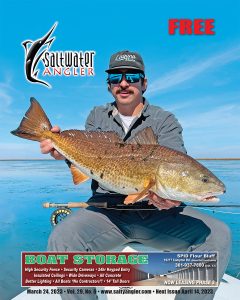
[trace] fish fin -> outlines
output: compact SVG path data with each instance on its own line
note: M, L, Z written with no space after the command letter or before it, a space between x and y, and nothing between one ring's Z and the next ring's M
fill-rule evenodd
M77 140L77 138L81 138L89 141L93 141L95 143L99 142L100 143L118 143L123 142L115 132L109 131L103 132L105 131L100 132L96 131L88 131L72 129L70 130L66 130L61 132L61 134L62 136L71 138L72 137Z
M131 139L126 143L133 144L158 144L158 141L156 136L153 131L151 127L147 127L139 132Z
M72 175L74 184L76 185L84 182L88 180L89 178L89 177L80 171L77 167L72 164L71 164L70 168Z
M134 194L131 194L126 197L124 201L124 204L128 205L129 204L134 204L134 203L143 199L147 196L148 193L144 193L146 194L140 196L141 193L136 194L138 193Z
M155 180L150 180L142 192L136 194L132 194L127 196L124 201L124 204L132 204L145 198L148 194L150 188L154 185L155 185Z
M49 41L45 43L47 46L47 43L49 47L52 43L54 39L55 41L55 37L54 37L49 40L47 40Z
M38 102L35 98L31 97L30 100L31 104L30 107L25 114L19 126L16 130L11 131L12 134L22 138L31 140L40 141L42 140L42 136L44 131L48 131L51 130L52 126L47 116L42 108Z

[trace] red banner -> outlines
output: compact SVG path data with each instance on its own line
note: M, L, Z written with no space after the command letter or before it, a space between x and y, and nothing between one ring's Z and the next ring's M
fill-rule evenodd
M139 253L125 253L121 252L105 253L97 252L95 253L77 252L22 252L22 286L107 286L129 286L134 285L134 282L149 278L149 274L138 269L138 265L148 264L148 255Z

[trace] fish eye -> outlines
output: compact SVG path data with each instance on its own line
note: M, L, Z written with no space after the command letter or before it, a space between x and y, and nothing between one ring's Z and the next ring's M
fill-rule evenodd
M201 180L203 181L201 182L207 183L209 181L209 177L204 175Z

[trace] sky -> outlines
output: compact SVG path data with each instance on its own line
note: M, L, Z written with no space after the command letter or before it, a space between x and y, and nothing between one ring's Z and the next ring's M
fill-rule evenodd
M148 81L148 88L145 95L149 102L175 114L183 128L183 135L188 154L196 158L207 157L240 157L240 83L240 21L239 16L240 2L232 0L224 1L176 1L138 0L115 2L109 0L101 1L70 1L64 2L43 0L39 3L31 1L10 1L1 2L0 21L0 151L0 159L15 158L50 158L41 154L38 143L20 139L10 134L11 130L16 129L29 106L29 99L33 96L40 102L52 123L58 125L63 129L83 129L87 117L92 108L112 101L112 97L107 90L105 70L108 66L110 55L118 51L126 49L139 52L144 59ZM49 51L81 51L94 50L96 54L94 62L95 77L66 77L62 76L48 77L48 81L52 86L51 90L43 85L32 83L26 80L24 72L24 49L21 43L27 40L34 41L42 37L48 32L55 22L59 22L53 34L55 38ZM182 19L214 19L215 35L168 35L168 20L173 18Z

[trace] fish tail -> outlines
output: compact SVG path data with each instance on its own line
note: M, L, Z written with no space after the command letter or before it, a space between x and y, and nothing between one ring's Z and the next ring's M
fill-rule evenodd
M44 132L49 131L51 130L52 126L47 116L42 108L38 102L35 98L31 97L30 100L31 104L29 108L25 114L19 126L16 130L11 131L12 134L22 138L36 141L40 141L46 138L45 136L44 138Z

